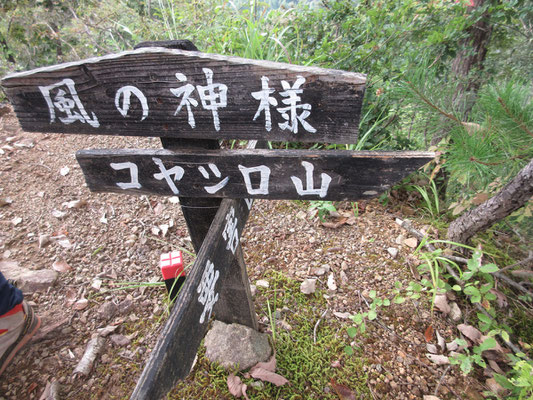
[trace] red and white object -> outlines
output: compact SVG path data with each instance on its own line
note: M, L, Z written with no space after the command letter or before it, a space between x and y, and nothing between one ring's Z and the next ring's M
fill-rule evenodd
M167 290L170 294L170 298L174 299L184 282L186 275L183 266L183 259L181 251L171 251L173 252L161 254L160 261L160 267Z
M171 251L173 252L161 254L160 261L160 266L164 281L165 280L175 278L179 276L185 276L183 269L183 259L181 251Z

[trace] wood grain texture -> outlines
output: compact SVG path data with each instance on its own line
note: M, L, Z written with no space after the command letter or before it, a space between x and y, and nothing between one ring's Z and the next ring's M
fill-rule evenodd
M309 142L355 143L366 78L364 74L209 54L193 51L149 47L102 57L58 65L10 75L0 81L13 105L22 127L26 131L191 138L206 139L256 139ZM298 133L282 128L278 124L286 122L278 108L287 107L288 97L280 94L287 90L282 81L292 88L300 75L306 80L300 87L298 105L310 104L309 116L303 119L317 131L312 133L305 130L302 122L297 119ZM219 131L215 129L214 113L202 106L198 87L207 85L206 67L213 72L212 82L227 85L227 106L218 109ZM83 116L77 103L72 110L82 116L65 124L59 118L67 118L67 112L54 105L60 90L64 91L63 98L73 98L66 83L49 89L49 103L39 88L63 82L70 78L87 117ZM268 77L268 87L274 91L269 95L276 100L278 106L270 105L272 127L269 132L266 128L264 111L253 120L261 102L251 94L262 90L262 77ZM186 105L175 115L182 98L170 91L187 85L192 84L191 97L199 103L191 108L195 121L195 128L190 127ZM129 108L126 113L124 91L118 98L118 108L115 103L117 92L125 86L134 86L146 97L146 107L142 107L141 99L133 93L130 97ZM182 73L187 80L180 82L175 73ZM302 116L303 109L298 109L295 115ZM118 109L125 111L124 117Z
M227 249L227 242L222 235L226 225L228 215L233 215L237 220L237 230L240 236L249 213L248 205L242 200L225 199L223 200L194 264L171 312L170 316L161 332L159 340L154 348L130 399L138 399L149 400L162 398L171 390L177 380L183 379L188 375L194 360L198 347L206 332L208 324L207 317L203 324L199 322L204 306L198 301L199 296L198 289L206 266L211 261L214 265L214 269L220 273L214 289L217 293L228 277L230 272L229 268L235 256L232 251ZM235 214L230 214L233 208Z
M182 168L183 174L180 180L172 180L180 196L197 197L292 199L323 200L354 200L374 197L433 159L434 153L410 152L362 152L340 151L278 150L184 150L133 150L81 150L76 155L85 176L87 184L91 190L124 193L175 195L166 179L154 177L161 173L161 164L166 171L176 167ZM132 182L130 170L126 168L117 171L109 166L132 162L138 168L138 188L123 189L117 185ZM246 173L242 168L253 168L266 165L270 172L268 180L261 181L259 172ZM307 189L319 189L325 180L323 174L327 174L330 179L325 195L314 193L308 194ZM216 177L209 164L218 167L220 176ZM259 190L262 182L268 182L267 192ZM218 183L221 189L209 194L207 189L212 190ZM304 163L315 166L311 174ZM299 181L302 189L299 195L295 181ZM209 174L209 180L202 175L200 168ZM247 174L251 178L248 186L244 180ZM226 178L228 183L221 186Z

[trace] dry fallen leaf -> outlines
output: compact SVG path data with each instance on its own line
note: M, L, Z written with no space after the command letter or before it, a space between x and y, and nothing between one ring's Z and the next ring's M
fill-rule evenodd
M75 301L77 296L77 291L73 288L68 288L66 294L65 298L66 296L67 303L68 305L72 305Z
M428 352L433 354L437 354L438 351L436 346L433 344L427 343L426 346Z
M447 356L441 355L431 354L427 353L426 355L429 360L434 363L438 365L446 365L450 364L449 358Z
M242 383L241 379L237 376L233 374L230 374L227 379L228 390L233 396L238 397L245 395L245 399L247 397L245 393L247 386L246 384Z
M434 330L432 326L433 325L429 325L425 331L424 336L427 343L431 342L433 338Z
M333 314L334 316L340 319L349 319L351 315L351 313L345 312L340 312L335 311Z
M100 336L103 337L109 336L112 333L120 326L118 325L109 325L104 328L99 329L97 330Z
M446 346L445 340L440 334L437 330L436 332L437 340L437 342L442 351L444 351Z
M72 247L73 246L69 239L62 239L57 241L57 244L64 248L68 249Z
M478 344L481 343L482 334L479 330L472 326L464 324L459 324L457 327L462 334L469 339L474 342Z
M447 298L445 294L440 294L435 296L434 306L438 308L437 309L447 315L451 310L450 306L448 304Z
M479 205L483 203L488 200L489 196L487 193L479 193L472 199L472 203L475 205Z
M70 271L72 268L65 260L61 259L56 261L52 264L53 271L54 270L58 272L63 273Z
M272 383L277 386L281 386L290 382L287 379L280 375L274 372L265 369L260 367L254 367L250 370L250 374L253 378Z
M333 389L339 397L340 400L356 400L355 393L354 395L353 391L346 386L341 384L336 383L332 378L330 381L330 385L331 385Z
M506 389L505 389L500 385L498 384L494 378L488 378L485 383L490 390L494 393L500 396L504 395L506 393Z
M342 217L332 222L322 222L321 225L327 228L333 229L337 229L345 224L348 220L348 218Z
M275 353L274 353L267 362L261 362L257 363L254 367L262 368L268 371L275 372L276 368L276 360Z

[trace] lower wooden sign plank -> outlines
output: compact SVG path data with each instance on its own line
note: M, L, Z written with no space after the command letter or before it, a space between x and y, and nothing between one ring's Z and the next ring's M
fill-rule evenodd
M160 150L126 149L122 150L80 150L76 155L85 176L88 187L93 191L125 193L176 195L190 197L254 198L316 200L354 200L375 197L434 158L434 152L374 152L287 150Z
M161 398L167 394L179 379L184 379L189 373L199 346L206 332L211 313L219 300L220 289L229 277L231 264L238 255L237 250L241 233L248 216L251 203L243 199L236 200L224 199L205 239L195 262L179 295L168 319L161 333L160 338L152 352L133 393L131 399L139 399L148 400ZM248 306L248 304L234 304L233 307Z

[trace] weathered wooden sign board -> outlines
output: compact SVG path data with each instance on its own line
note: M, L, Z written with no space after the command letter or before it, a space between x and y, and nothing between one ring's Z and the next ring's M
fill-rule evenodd
M162 137L163 150L81 150L76 153L89 189L99 191L139 194L178 195L197 257L167 322L132 395L131 399L157 399L169 392L177 380L187 377L211 315L227 323L236 322L258 329L239 240L254 199L354 200L376 196L433 158L433 153L407 152L380 152L264 150L264 146L255 146L255 139L309 142L355 143L365 81L362 74L199 53L188 40L163 44L177 49L147 48L10 75L1 81L23 128L29 131ZM252 141L246 150L219 149L218 139L248 139Z
M89 187L93 191L142 194L179 195L190 197L253 198L280 199L343 200L358 198L371 198L389 188L404 177L432 159L430 153L404 152L400 154L392 152L315 151L297 150L183 150L179 151L163 150L81 150L76 155Z
M14 74L3 79L2 84L16 112L23 129L27 131L215 139L255 139L310 142L355 143L366 76L355 73L264 61L260 61L180 50L159 48L141 48L136 50Z

